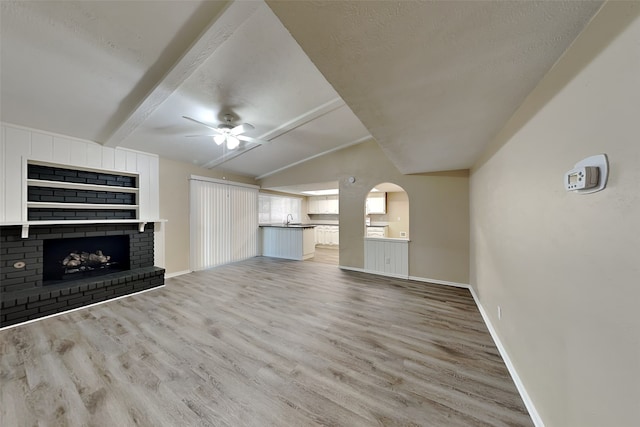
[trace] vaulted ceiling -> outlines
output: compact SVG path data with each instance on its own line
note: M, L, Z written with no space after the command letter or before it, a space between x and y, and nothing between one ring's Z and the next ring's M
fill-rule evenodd
M601 2L547 1L506 2L274 1L184 1L138 2L85 1L61 2L2 1L1 6L0 119L5 122L147 152L207 167L217 167L258 178L322 154L374 138L401 173L413 173L468 168L600 7ZM187 116L216 125L227 113L232 115L235 123L250 123L255 127L245 135L271 142L265 145L244 143L235 151L214 144L209 136L209 129L181 118Z

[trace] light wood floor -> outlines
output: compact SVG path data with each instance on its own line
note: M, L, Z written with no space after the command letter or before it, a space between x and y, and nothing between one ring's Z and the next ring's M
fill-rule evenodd
M256 258L240 263L170 279L164 288L0 332L0 426L9 426L231 426L532 426L521 400L467 290L347 272L325 264Z
M316 245L314 257L309 259L308 261L315 262L337 266L339 265L339 246L328 246Z

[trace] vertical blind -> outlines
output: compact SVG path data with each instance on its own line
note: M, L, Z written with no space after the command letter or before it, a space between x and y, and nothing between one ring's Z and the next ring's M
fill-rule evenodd
M250 258L258 255L258 190L254 188L210 181L191 177L190 184L191 214L190 222L191 226L191 270L196 271Z

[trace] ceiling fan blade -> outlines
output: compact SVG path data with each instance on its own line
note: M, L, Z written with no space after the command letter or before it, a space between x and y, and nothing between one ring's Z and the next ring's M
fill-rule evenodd
M242 135L236 135L236 138L242 141L249 142L256 144L264 145L270 143L270 141L262 140Z
M235 136L246 132L255 128L254 127L253 125L247 123L243 123L231 129L230 133Z
M187 116L182 116L183 118L193 122L197 123L215 131L219 133L222 133L218 128L211 125L197 120Z

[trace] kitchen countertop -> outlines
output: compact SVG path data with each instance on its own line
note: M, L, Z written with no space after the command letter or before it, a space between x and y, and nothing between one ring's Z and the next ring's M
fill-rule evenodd
M264 224L260 224L259 227L265 227L286 228L298 228L302 229L309 228L314 228L317 226L313 224Z

